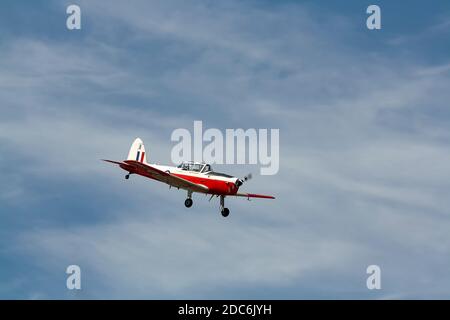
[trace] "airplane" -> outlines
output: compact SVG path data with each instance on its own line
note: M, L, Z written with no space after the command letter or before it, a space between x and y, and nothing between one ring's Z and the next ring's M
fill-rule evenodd
M126 161L118 161L102 159L104 161L118 165L119 167L128 172L125 176L125 179L129 179L131 174L136 174L168 184L169 188L174 187L178 189L183 189L187 191L187 198L184 204L189 209L193 204L192 195L194 192L211 195L210 201L215 196L220 198L220 211L223 217L227 217L230 213L229 209L225 207L225 197L229 196L244 197L248 199L253 198L275 199L275 197L268 195L245 193L238 193L239 188L243 183L251 178L250 174L241 179L233 176L213 171L211 164L189 161L183 162L176 167L148 163L144 143L140 138L136 138L132 144Z

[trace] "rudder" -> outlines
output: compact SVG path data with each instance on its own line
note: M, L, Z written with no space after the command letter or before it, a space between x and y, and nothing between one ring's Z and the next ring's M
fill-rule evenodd
M132 144L129 152L127 160L134 160L143 163L147 163L146 159L147 157L145 150L145 147L143 142L140 138L136 138Z

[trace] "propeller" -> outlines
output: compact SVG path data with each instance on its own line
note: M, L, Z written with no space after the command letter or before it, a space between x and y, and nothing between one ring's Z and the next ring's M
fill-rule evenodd
M242 178L237 180L236 185L239 187L245 182L251 179L252 178L252 174L250 173L248 174Z

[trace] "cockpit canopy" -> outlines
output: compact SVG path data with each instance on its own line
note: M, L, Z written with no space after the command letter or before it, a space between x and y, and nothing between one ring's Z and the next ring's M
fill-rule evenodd
M189 162L184 162L177 166L182 170L191 171L205 173L212 171L212 167L209 164L196 162L188 161Z

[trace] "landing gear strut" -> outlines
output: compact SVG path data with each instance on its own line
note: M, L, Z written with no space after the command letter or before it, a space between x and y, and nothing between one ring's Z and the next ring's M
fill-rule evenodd
M221 195L220 198L220 207L221 213L223 217L227 217L228 216L230 212L229 209L224 207L224 202L225 196Z
M192 194L192 192L190 191L188 191L187 198L185 201L185 203L184 203L187 208L190 208L192 206L193 202L192 198L191 200Z

